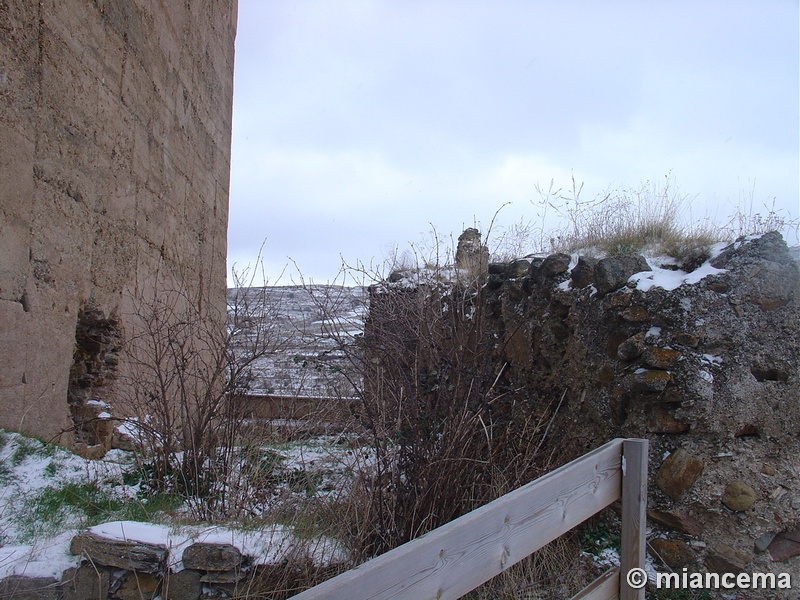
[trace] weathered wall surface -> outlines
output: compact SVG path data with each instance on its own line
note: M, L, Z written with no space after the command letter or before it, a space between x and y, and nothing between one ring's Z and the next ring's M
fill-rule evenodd
M554 407L564 395L553 431L559 431L557 443L571 448L574 457L614 437L644 437L650 440L649 514L654 531L649 552L660 555L672 568L691 567L719 572L790 572L797 581L800 571L800 271L779 234L773 233L751 241L737 242L711 261L706 277L692 276L703 256L674 274L690 281L672 290L648 286L647 275L637 284L627 284L630 274L650 268L641 256L599 260L584 259L574 266L566 254L490 267L484 306L485 325L496 337L494 364L505 365L501 390L522 395L521 400Z
M433 399L450 396L466 404L461 388L470 390L470 404L488 426L503 433L507 422L538 422L545 438L538 461L573 459L616 437L642 437L650 440L649 488L650 554L678 571L686 565L690 571L790 573L796 582L800 577L800 269L778 233L769 233L759 238L737 241L713 257L703 251L680 262L665 259L649 263L642 255L597 259L560 254L488 265L488 273L477 282L443 284L435 280L422 285L398 272L374 289L366 332L383 327L401 342L391 348L408 359L398 367L384 367L390 380L402 382L413 372L415 384L402 389L407 398ZM414 321L402 321L393 306L413 309L424 293L447 334L420 336ZM492 453L518 440L493 434ZM458 362L447 363L447 348L455 346ZM413 325L400 331L400 322ZM469 352L480 360L467 361Z
M114 402L120 391L110 386L135 296L181 280L192 296L223 319L225 304L225 269L236 0L53 0L22 2L0 0L0 395L0 425L51 439L70 426L72 418L67 399L73 358L90 358L73 377L74 397ZM76 353L76 335L86 343Z

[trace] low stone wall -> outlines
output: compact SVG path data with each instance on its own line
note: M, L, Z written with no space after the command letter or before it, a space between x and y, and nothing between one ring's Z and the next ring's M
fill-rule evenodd
M712 253L699 251L679 261L667 258L648 261L642 256L595 257L558 254L491 264L477 286L468 283L447 297L473 304L458 309L465 317L447 339L465 339L461 326L480 335L473 352L489 355L487 368L470 375L477 402L484 402L490 418L499 423L523 417L548 425L549 438L542 450L566 462L616 437L649 438L649 521L653 529L649 552L671 568L686 567L724 572L786 571L800 583L800 287L800 269L779 233L770 233L754 239L744 239ZM380 319L382 303L398 302L399 294L425 294L425 289L399 275L374 289L371 318ZM432 389L453 388L452 374L433 367L419 377ZM428 341L412 339L405 346L412 352ZM422 371L428 367L408 361Z
M0 580L0 598L12 598L16 600L154 600L206 600L258 596L278 588L288 596L287 583L291 587L290 565L306 576L313 570L323 573L338 568L329 562L322 568L293 544L275 548L270 564L257 564L257 559L231 544L196 542L182 548L179 560L170 555L177 551L164 545L130 540L111 539L89 532L83 532L73 538L69 549L79 564L66 570L60 578L13 576Z
M719 572L786 571L800 582L800 315L800 271L779 234L771 233L759 238L737 242L706 263L707 254L690 257L680 264L651 265L639 256L578 260L570 270L571 256L559 255L490 267L485 323L497 336L495 363L503 365L504 389L524 389L539 402L566 393L557 426L563 442L573 442L576 455L615 436L650 438L649 517L657 532L649 550L672 568L693 566ZM654 278L670 277L670 269L682 284L670 290L651 285Z

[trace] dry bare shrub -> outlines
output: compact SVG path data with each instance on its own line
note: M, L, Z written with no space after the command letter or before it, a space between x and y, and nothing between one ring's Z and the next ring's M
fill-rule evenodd
M355 478L342 521L350 528L345 534L357 562L386 551L419 536L527 482L547 470L548 455L541 443L557 407L550 403L537 404L502 385L502 369L495 366L496 339L486 328L483 280L425 257L412 268L406 263L404 273L384 280L378 272L359 271L365 279L382 281L369 287L369 309L362 335L332 335L339 343L339 351L346 357L349 389L340 414L346 429L357 432L371 457ZM334 311L326 310L323 302L320 310L333 319Z
M680 244L694 244L693 238L703 238L707 232L699 230L690 231L683 219L683 212L691 206L691 198L681 195L672 178L668 174L662 185L646 182L637 188L610 190L590 200L581 197L583 184L578 185L573 176L571 189L565 193L560 188L555 190L552 182L547 190L537 188L540 198L539 204L553 211L567 222L567 226L550 235L552 250L573 250L585 248L595 248L608 255L621 254L648 249L659 251Z
M280 351L285 339L276 338L269 304L257 288L249 289L245 284L255 273L233 274L238 284L236 292L228 296L228 316L215 314L216 308L205 302L200 292L191 290L180 275L165 276L162 283L130 299L133 308L125 351L130 397L128 403L136 416L128 422L137 432L142 444L142 469L154 491L173 492L185 496L194 517L203 520L222 517L233 518L247 513L253 487L260 484L241 459L238 447L246 441L242 438L249 415L243 395L252 381L250 370L254 363L268 354Z
M763 202L759 208L755 199L755 184L746 193L741 191L735 211L720 228L726 233L726 238L731 240L740 238L744 236L759 235L774 231L781 232L786 240L793 236L796 241L800 235L800 218L794 217L775 207L775 199Z

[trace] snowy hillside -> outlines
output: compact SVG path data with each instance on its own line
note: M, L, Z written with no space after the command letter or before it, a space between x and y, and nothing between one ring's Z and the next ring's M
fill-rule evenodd
M340 370L348 368L340 345L352 343L362 331L367 309L367 290L361 287L314 285L255 288L233 288L228 290L229 321L234 319L235 309L245 307L248 315L260 318L267 329L271 350L268 355L257 361L251 371L252 380L250 386L250 393L296 396L329 396L332 392L330 386L340 379L337 374ZM246 351L248 344L252 342L253 328L244 327L234 338L236 351ZM347 396L348 390L338 390Z

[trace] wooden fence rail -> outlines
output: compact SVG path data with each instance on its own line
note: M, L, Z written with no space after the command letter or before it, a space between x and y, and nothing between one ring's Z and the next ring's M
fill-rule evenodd
M294 600L454 599L462 596L565 533L617 500L622 499L621 564L618 569L611 569L573 598L583 600L644 600L644 590L631 588L623 574L634 568L643 568L645 557L645 529L648 441L636 439L615 439L564 466L424 535L296 596Z

